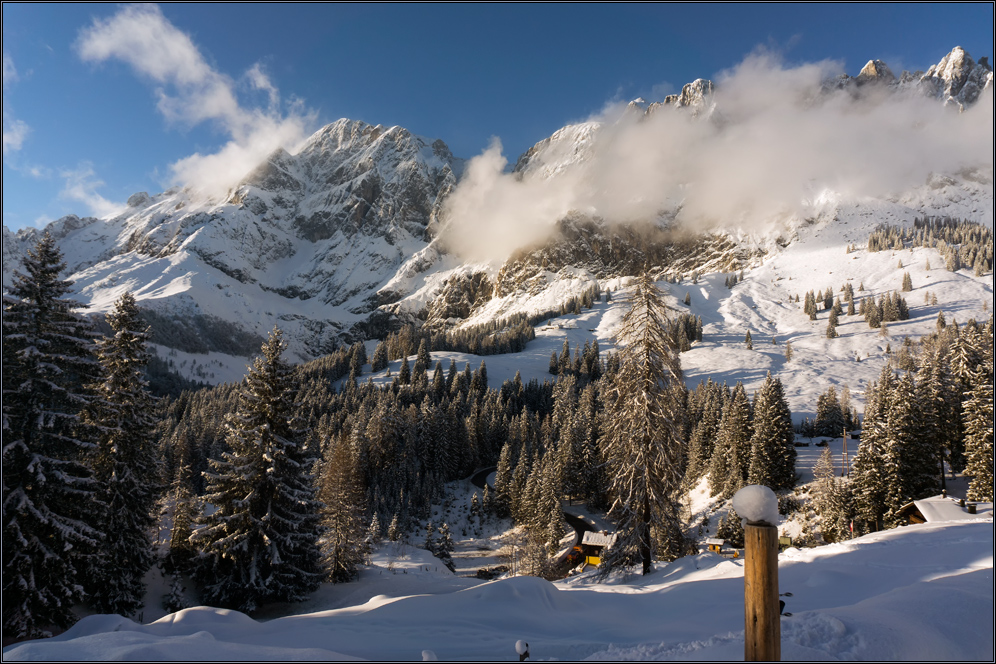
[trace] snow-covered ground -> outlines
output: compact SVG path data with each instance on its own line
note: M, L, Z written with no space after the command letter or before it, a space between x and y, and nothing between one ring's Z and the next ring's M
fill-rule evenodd
M589 573L554 583L526 576L487 582L450 575L427 552L410 547L403 558L389 552L391 545L382 549L357 582L325 587L306 604L285 606L288 615L259 622L237 612L202 607L187 609L144 626L119 616L89 616L59 637L18 644L4 649L3 660L273 660L332 659L419 660L423 650L432 650L441 660L514 660L516 640L528 641L532 659L739 660L743 657L743 562L707 553L656 566L649 576L616 577L598 584ZM931 523L905 527L813 549L788 549L779 558L780 591L793 593L785 609L794 615L782 619L782 659L787 660L993 660L993 524L991 518L978 522Z
M524 577L486 582L470 577L477 569L503 563L498 554L507 523L477 524L467 513L474 488L466 481L448 486L445 501L433 509L434 524L449 523L457 542L455 575L421 547L425 535L412 533L409 545L384 545L354 583L324 586L305 603L268 606L253 619L236 612L197 607L141 625L117 616L89 616L59 637L10 646L3 659L382 659L419 659L425 649L444 659L514 659L516 640L529 641L532 659L659 659L740 660L743 655L743 562L707 553L656 566L654 574L597 582L587 573L555 583ZM987 320L993 307L993 274L977 277L968 270L949 272L935 249L866 252L867 234L878 222L910 223L914 211L978 219L992 227L992 190L964 200L986 209L933 209L929 200L835 205L833 218L798 227L791 243L756 260L733 290L724 285L725 274L710 274L676 284L661 283L673 307L703 317L704 340L680 357L689 388L704 380L742 382L752 395L769 371L782 379L795 422L814 415L817 397L830 386L850 387L853 404L862 412L865 390L906 335L916 339L934 330L939 310L951 321ZM815 549L789 549L780 555L781 590L792 592L782 624L783 660L993 660L993 526L991 516L975 523L931 523L897 529ZM625 310L626 282L611 280L600 285L614 290L612 302L600 302L580 314L555 317L536 328L536 338L520 353L482 357L452 352L431 353L444 367L486 364L491 388L521 372L522 381L554 379L547 370L551 353L560 354L565 339L574 347L597 339L602 352L612 349L613 335ZM909 304L911 319L888 324L889 337L869 328L860 316L841 316L837 339L825 339L826 314L811 322L801 307L806 292L852 284L857 298L900 290L904 271L910 273L914 291L903 294ZM247 360L230 356L185 354L157 348L187 376L215 383L240 379ZM712 533L728 506L716 503L703 483L689 494L687 516L693 525L707 515ZM808 483L821 448L813 442L797 449L800 484ZM553 288L530 304L537 311L550 309L567 290ZM797 537L803 522L797 516L780 521L781 534ZM402 361L393 361L388 370L371 375L375 384L390 384ZM558 286L582 284L586 276L571 273ZM612 527L575 505L568 510L596 520L596 527ZM842 442L829 441L839 470ZM160 582L151 589L152 607L163 590ZM785 342L792 341L793 359L785 360ZM152 621L163 613L149 608L144 617ZM753 337L753 351L743 341L747 330ZM360 380L370 379L369 364ZM680 303L688 292L690 308Z

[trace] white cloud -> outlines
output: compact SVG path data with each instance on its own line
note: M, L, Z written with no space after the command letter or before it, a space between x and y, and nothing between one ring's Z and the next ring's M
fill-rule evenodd
M95 191L106 184L97 178L91 163L83 162L74 170L61 171L60 175L66 180L65 186L59 195L63 198L80 202L87 206L92 215L98 217L108 217L119 213L127 207L121 203L110 201Z
M672 211L686 226L755 229L805 213L807 200L827 188L852 196L885 196L924 183L931 172L951 172L967 166L992 165L993 95L987 95L961 115L933 100L910 94L891 94L866 87L857 98L846 91L820 97L819 86L828 74L840 72L839 64L826 62L787 67L774 55L761 49L716 78L714 98L716 111L712 118L666 107L647 116L620 112L620 105L610 102L599 119L600 128L583 148L589 157L569 168L538 167L534 176L503 173L500 143L469 162L466 175L445 205L454 246L473 257L505 258L512 249L541 240L569 210L597 215L611 222L654 220L661 211ZM574 159L572 143L535 156L541 166L545 159Z
M3 95L2 106L2 154L5 159L10 153L21 149L22 145L30 130L29 126L24 122L14 117L13 112L8 102L8 93L11 86L19 80L15 66L12 59L5 50L2 54L2 91Z
M235 81L211 67L191 39L167 20L157 5L128 5L106 20L95 20L91 26L81 31L76 49L83 61L100 62L115 58L127 63L137 72L157 84L158 109L169 122L192 126L210 120L229 137L229 141L214 154L194 154L171 164L172 180L211 195L222 194L275 149L291 147L305 137L316 116L298 104L290 104L286 113L281 112L279 92L257 63L244 75L252 89L265 92L268 100L267 108L245 107L237 98Z

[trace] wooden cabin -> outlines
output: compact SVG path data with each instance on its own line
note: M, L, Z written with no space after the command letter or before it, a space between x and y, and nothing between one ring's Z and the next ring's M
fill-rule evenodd
M581 545L584 558L585 565L599 566L601 559L601 554L604 549L613 545L616 540L616 534L610 534L603 532L586 531L583 536Z
M715 538L708 538L704 541L707 545L709 551L715 553L721 553L722 548L725 543L725 539Z

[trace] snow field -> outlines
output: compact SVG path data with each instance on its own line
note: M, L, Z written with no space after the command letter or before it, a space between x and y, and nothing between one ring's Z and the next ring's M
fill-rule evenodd
M517 639L529 642L532 659L690 659L734 661L743 657L743 563L707 553L656 566L649 576L617 574L606 583L593 584L590 573L552 584L529 576L486 582L427 572L388 573L382 549L357 583L325 588L305 606L287 607L304 613L259 622L236 612L200 607L182 611L145 626L117 616L89 616L59 637L8 646L3 659L202 659L343 659L416 660L429 648L442 660L512 660ZM780 555L780 590L793 592L787 607L794 615L782 621L782 655L784 660L991 660L993 651L992 559L993 531L991 519L982 522L925 524L900 528L814 549L789 549ZM407 561L395 561L411 570L429 563L413 548ZM395 590L389 595L374 592L387 586Z

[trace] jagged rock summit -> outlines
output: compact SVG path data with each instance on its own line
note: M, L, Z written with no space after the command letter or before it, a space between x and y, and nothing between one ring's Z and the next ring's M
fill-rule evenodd
M942 99L946 104L957 104L961 109L975 102L983 90L993 90L993 70L984 56L977 64L962 47L957 46L937 64L929 68L920 80L920 85L925 92Z
M895 76L886 64L882 60L875 59L868 62L859 73L855 80L860 85L871 82L886 84L892 83L896 80Z

